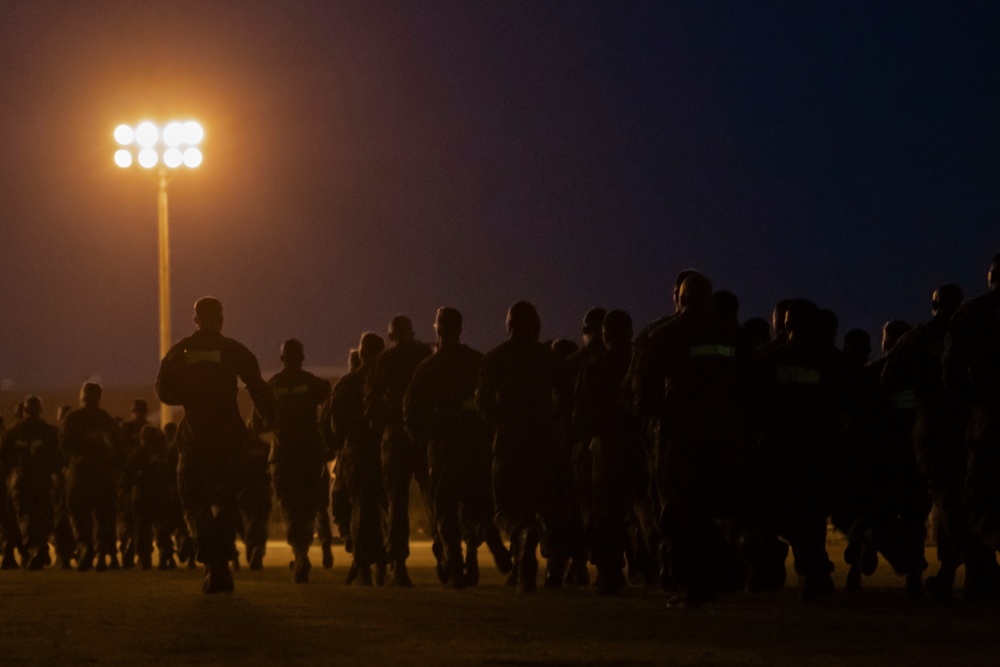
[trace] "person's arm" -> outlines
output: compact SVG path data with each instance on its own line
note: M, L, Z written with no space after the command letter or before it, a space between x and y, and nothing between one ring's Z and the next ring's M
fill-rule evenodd
M237 375L244 383L253 403L255 410L266 423L273 423L275 407L275 396L269 384L263 379L257 359L250 350L240 344L237 356Z

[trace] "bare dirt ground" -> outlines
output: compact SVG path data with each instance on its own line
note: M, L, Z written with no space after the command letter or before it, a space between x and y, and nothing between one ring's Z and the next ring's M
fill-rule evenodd
M0 571L0 664L205 664L256 665L295 664L474 664L497 665L572 664L616 665L651 664L809 665L874 664L996 664L1000 653L1000 605L906 599L901 582L883 564L860 597L841 593L825 602L804 606L796 600L794 575L784 593L765 595L734 595L702 609L681 612L666 609L664 593L631 588L622 599L597 598L592 590L544 590L525 596L506 588L484 552L483 580L477 589L443 590L435 581L429 543L415 543L410 563L416 589L362 589L343 586L349 557L338 548L333 571L320 569L317 547L310 584L294 585L288 568L289 549L274 542L261 572L237 571L235 594L209 597L200 593L201 571L42 572ZM837 582L842 589L846 568L838 559ZM831 557L839 558L843 545L832 544Z

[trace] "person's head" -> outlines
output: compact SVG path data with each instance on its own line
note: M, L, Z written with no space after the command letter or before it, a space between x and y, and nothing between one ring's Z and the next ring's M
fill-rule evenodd
M584 316L582 329L584 344L588 345L595 339L600 340L601 336L603 320L606 314L606 309L597 307L589 310Z
M103 391L101 385L91 382L87 382L83 384L80 393L80 405L86 407L95 407L99 405Z
M839 325L839 320L834 312L828 309L821 309L816 313L815 322L815 331L817 340L824 344L832 347L836 345L836 341Z
M388 329L388 339L395 345L408 342L413 341L415 337L413 326L410 318L404 315L397 315L391 319Z
M153 425L147 424L140 430L140 443L145 446L161 446L166 444L166 436L160 429Z
M905 321L897 320L888 321L883 327L882 332L882 350L885 355L888 355L901 337L913 328Z
M792 301L788 299L778 301L772 313L772 325L776 339L788 335L785 326L785 316Z
M770 342L770 326L765 318L755 317L747 320L741 327L741 340L752 350L756 349Z
M541 327L539 316L534 306L526 301L520 301L511 306L507 314L506 324L509 337L513 339L525 339L539 341Z
M707 311L713 309L713 287L708 278L697 272L691 272L684 280L678 291L678 305L680 312L686 312L690 310L699 311Z
M367 332L362 335L359 343L358 352L361 363L359 367L366 367L374 365L380 355L385 348L385 342L381 337L373 332Z
M221 302L214 297L206 296L195 302L194 309L194 321L196 326L199 331L212 332L220 332L223 324L223 310Z
M357 348L352 348L349 350L348 365L348 369L350 373L356 370L360 367L361 361L359 352Z
M814 327L815 320L819 309L814 302L806 299L794 299L789 302L785 314L785 332L790 337L802 338L810 336Z
M631 317L626 311L616 309L608 312L603 319L602 326L602 332L604 344L609 348L617 348L623 346L627 346L631 344L633 335L633 325Z
M1000 253L997 253L993 258L988 274L988 285L991 290L1000 289Z
M739 301L737 297L733 292L726 290L717 290L713 296L713 306L717 315L724 321L738 321L739 305Z
M557 359L564 362L573 354L579 350L579 346L572 340L560 338L551 342L550 347Z
M680 289L684 281L690 276L699 273L693 269L685 269L676 276L672 293L675 310L675 312L680 312Z
M131 413L136 419L144 419L148 413L148 404L144 399L138 398L133 401Z
M304 346L298 339L288 339L282 345L280 359L283 364L286 368L300 368L304 360Z
M942 316L949 319L964 301L964 292L960 287L954 284L946 284L937 288L932 295L932 316Z
M21 420L24 416L25 412L24 408L25 408L23 401L19 401L15 406L14 411L14 415L16 420Z
M26 397L22 403L24 415L27 418L36 418L40 416L42 408L40 397L33 395Z
M437 310L434 325L439 345L445 345L458 343L461 337L463 324L463 319L461 314L457 309L449 307L442 307Z
M857 367L863 366L869 361L872 350L871 338L867 331L855 328L850 330L845 333L843 344L843 352L849 363Z

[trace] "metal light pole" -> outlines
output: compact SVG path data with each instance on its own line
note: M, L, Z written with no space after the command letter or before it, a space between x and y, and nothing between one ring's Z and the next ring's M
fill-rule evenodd
M115 153L114 160L119 167L128 168L136 161L147 170L157 167L158 193L159 296L160 340L160 359L164 357L172 344L170 315L170 277L167 187L171 176L171 171L180 167L196 168L202 163L202 153L196 146L202 141L203 131L200 125L194 121L167 123L162 131L147 120L134 129L127 125L120 125L114 132L115 138L122 147ZM172 408L161 403L160 414L161 428L172 419Z

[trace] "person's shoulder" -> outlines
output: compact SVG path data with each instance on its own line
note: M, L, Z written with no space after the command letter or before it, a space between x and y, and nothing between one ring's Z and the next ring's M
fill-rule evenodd
M468 360L476 362L481 362L485 355L481 352L463 343L459 348L461 354Z

